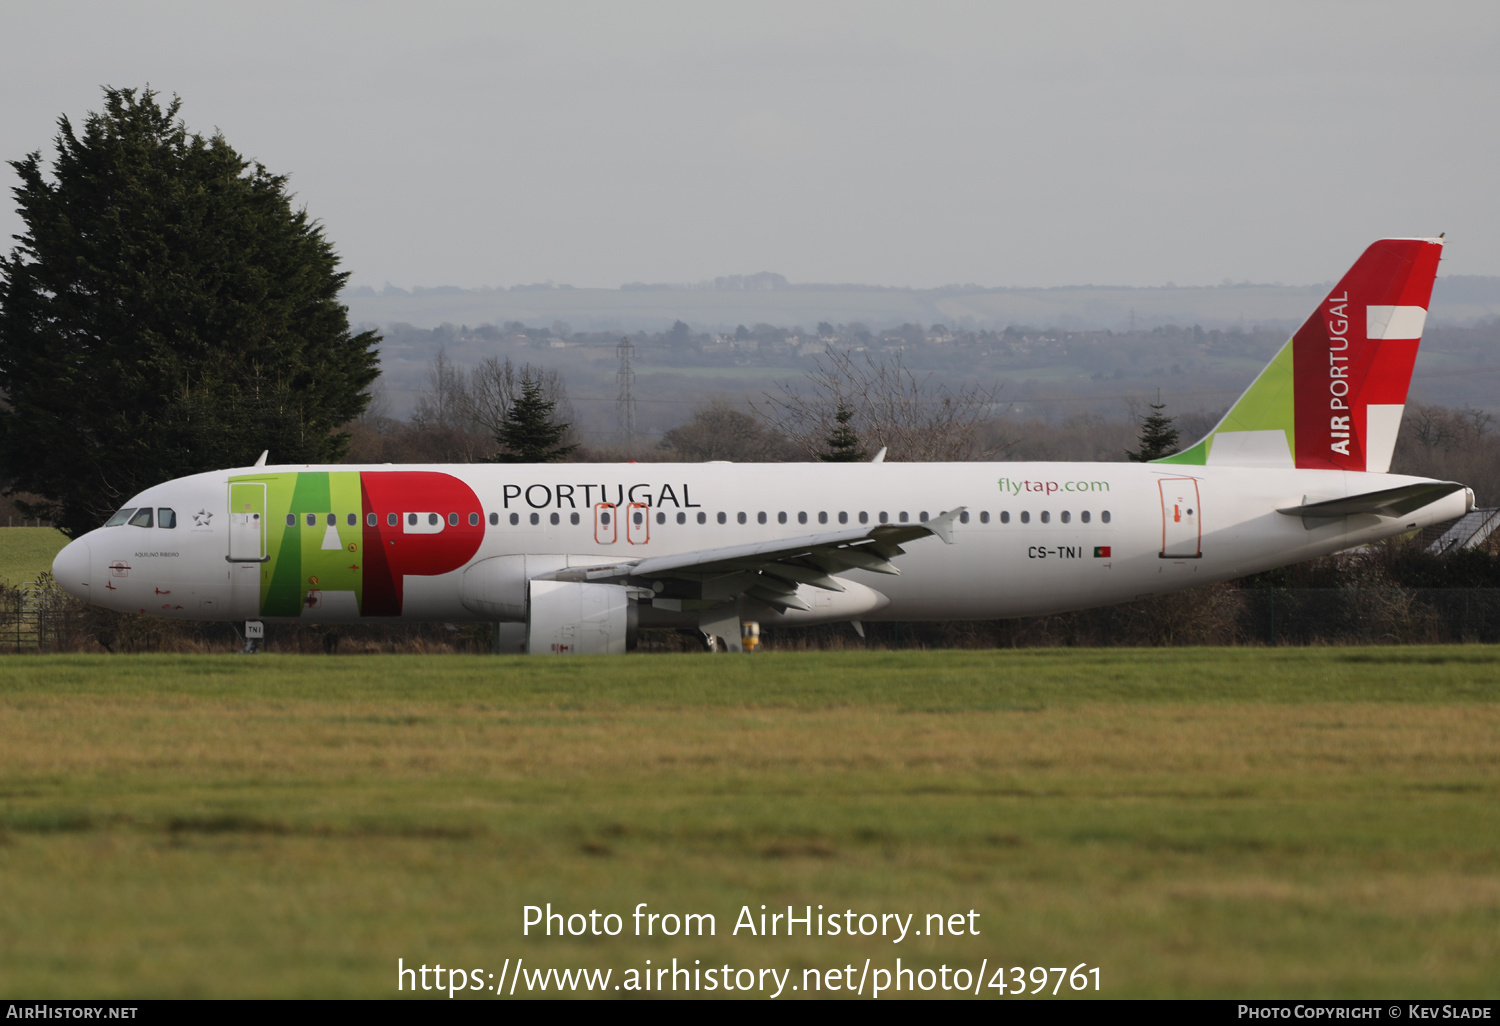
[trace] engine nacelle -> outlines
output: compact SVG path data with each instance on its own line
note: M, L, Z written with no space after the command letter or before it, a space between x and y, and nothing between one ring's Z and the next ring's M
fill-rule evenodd
M528 586L530 578L568 566L564 555L528 555L514 554L485 559L468 568L463 575L460 596L462 604L473 613L499 621L526 622L528 615Z
M529 581L529 614L527 622L527 651L531 654L622 654L636 646L637 609L630 590L623 586L549 581Z

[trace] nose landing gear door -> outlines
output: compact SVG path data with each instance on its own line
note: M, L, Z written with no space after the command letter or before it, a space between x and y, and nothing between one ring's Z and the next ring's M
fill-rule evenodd
M1201 558L1201 515L1198 481L1193 478L1161 478L1159 482L1163 519L1162 549L1159 557L1165 559L1182 559Z

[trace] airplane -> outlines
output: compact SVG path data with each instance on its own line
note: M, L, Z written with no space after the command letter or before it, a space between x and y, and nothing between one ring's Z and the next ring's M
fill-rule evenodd
M1370 246L1207 436L1180 453L1149 463L788 463L278 466L256 465L193 475L152 487L131 498L106 524L67 544L52 566L58 584L84 601L114 610L188 619L245 622L247 638L262 634L264 622L488 621L496 624L496 651L542 654L618 654L632 648L640 627L699 631L708 647L742 651L761 626L896 620L996 619L1040 615L1142 599L1320 557L1458 517L1474 507L1473 492L1461 484L1387 473L1444 241L1439 239L1383 239Z

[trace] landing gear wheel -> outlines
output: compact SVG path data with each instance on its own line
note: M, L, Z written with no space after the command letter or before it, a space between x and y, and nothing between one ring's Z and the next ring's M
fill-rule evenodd
M726 647L721 638L715 635L705 634L703 638L704 651L711 653L721 653L725 651Z

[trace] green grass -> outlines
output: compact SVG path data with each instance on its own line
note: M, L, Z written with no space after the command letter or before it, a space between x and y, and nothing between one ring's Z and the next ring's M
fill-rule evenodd
M0 989L29 996L393 996L396 960L498 972L505 960L623 970L666 961L779 969L906 966L1099 965L1105 996L1497 997L1500 985L1500 652L1470 648L775 654L558 660L463 657L12 657L0 661ZM979 937L731 937L741 905L884 913L978 913ZM558 910L625 915L620 938L521 936L522 906L550 902ZM653 912L713 912L716 937L633 938L628 913L643 900Z
M53 558L67 544L68 538L55 528L19 527L2 527L0 531L0 583L15 586L35 581L42 573L50 571Z

